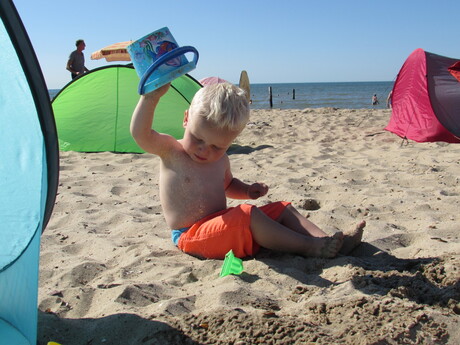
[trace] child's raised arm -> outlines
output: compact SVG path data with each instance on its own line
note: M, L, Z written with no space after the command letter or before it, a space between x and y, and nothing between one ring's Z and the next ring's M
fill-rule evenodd
M173 137L166 134L159 133L152 129L152 125L154 116L154 112L161 97L168 91L170 84L167 84L152 92L141 96L132 116L130 128L131 134L138 145L147 152L162 156L166 153L171 146L176 144L178 142Z

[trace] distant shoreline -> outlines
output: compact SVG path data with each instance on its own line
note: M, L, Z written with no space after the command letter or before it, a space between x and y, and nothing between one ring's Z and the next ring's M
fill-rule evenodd
M386 99L393 86L393 81L373 81L369 82L317 82L295 83L257 83L251 84L251 109L270 109L269 94L269 88L272 88L272 108L281 109L295 109L318 108L328 107L346 109L382 109L386 108ZM48 89L51 100L59 93L60 89ZM378 105L372 107L371 100L373 94L377 94L379 101Z

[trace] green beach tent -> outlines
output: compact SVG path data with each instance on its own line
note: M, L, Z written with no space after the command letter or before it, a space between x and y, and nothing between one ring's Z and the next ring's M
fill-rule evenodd
M140 96L137 92L139 79L131 63L127 65L111 65L95 69L88 73L70 82L57 94L52 103L58 133L59 147L61 151L98 152L103 151L140 153L144 152L134 141L129 130L131 118ZM157 131L170 134L178 139L182 137L184 129L182 127L184 112L188 108L195 93L201 88L201 84L189 75L184 75L173 81L170 90L162 98L156 109L153 126Z

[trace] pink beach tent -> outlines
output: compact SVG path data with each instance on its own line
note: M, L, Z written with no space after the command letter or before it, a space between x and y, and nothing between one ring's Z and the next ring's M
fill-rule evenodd
M204 86L207 85L212 85L220 83L227 83L229 82L221 78L214 76L210 76L212 77L207 77L200 80L199 79L200 84Z
M403 65L395 82L392 93L392 113L389 123L385 129L405 138L420 142L433 142L440 141L452 143L460 143L460 82L456 76L460 60L446 57L427 52L420 48L411 53Z

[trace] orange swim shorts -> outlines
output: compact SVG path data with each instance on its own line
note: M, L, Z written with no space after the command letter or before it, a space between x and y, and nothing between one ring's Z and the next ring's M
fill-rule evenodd
M180 235L177 245L184 252L194 256L211 259L224 259L227 253L232 249L235 256L241 258L254 255L259 251L260 247L253 239L252 233L250 228L252 208L257 206L247 204L243 204L213 214L202 219L193 225L186 231ZM269 217L274 220L278 219L284 210L291 203L287 202L281 201L268 204L258 208Z

